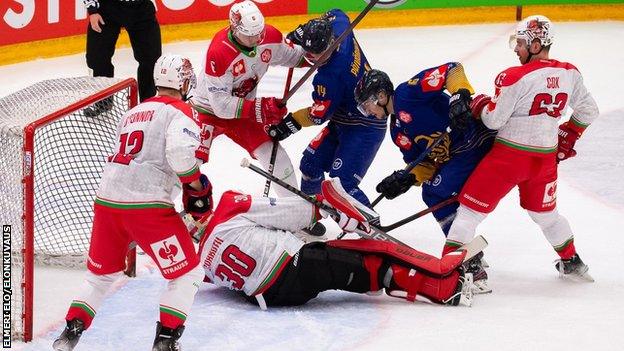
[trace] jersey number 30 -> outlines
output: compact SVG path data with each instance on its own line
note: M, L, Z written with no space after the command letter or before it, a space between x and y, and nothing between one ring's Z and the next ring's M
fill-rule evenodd
M535 96L529 114L530 116L539 115L545 113L550 117L557 118L561 116L561 111L565 109L568 98L568 93L559 93L554 96L550 94L546 93L540 93Z
M215 271L215 275L221 278L224 282L226 281L231 283L233 288L239 290L243 289L244 282L243 277L247 277L251 275L256 266L256 261L250 256L243 252L236 245L229 245L223 252L221 256L222 264L218 265Z

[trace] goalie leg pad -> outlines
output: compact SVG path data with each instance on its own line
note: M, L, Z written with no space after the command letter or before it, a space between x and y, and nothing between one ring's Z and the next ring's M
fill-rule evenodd
M461 265L466 254L464 250L454 252L444 256L440 259L409 247L390 242L377 240L363 239L358 239L354 240L333 240L325 242L330 246L367 253L383 255L398 261L409 267L413 267L435 276L445 276L452 272Z

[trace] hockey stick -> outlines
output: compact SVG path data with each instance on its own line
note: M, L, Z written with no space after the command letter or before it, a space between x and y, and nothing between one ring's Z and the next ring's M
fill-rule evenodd
M274 166L276 161L276 157L279 145L279 141L275 140L273 142L270 160L268 167L268 172L272 175L274 170ZM294 68L289 68L286 81L283 97L287 94L291 84ZM267 178L265 185L263 196L268 198L271 184L271 181Z
M319 58L299 80L291 90L287 93L282 101L285 104L292 96L306 81L324 62L342 42L353 30L354 28L372 8L377 4L379 0L371 0L368 4L344 32L327 48Z
M245 167L285 188L296 195L313 204L319 208L327 212L332 216L339 216L337 210L330 206L319 201L315 198L288 184L276 177L270 174L261 168L251 164L249 160L245 158L241 162L241 167ZM372 232L368 233L358 231L356 234L371 239L388 241L396 243L401 245L408 246L408 245L386 233L377 225L369 222Z
M443 201L437 204L427 208L414 214L387 226L380 226L380 228L387 232L395 229L414 220L439 209L455 202L458 200L458 196L456 195Z
M450 127L447 127L446 131L436 138L431 145L424 150L415 160L406 165L404 171L409 173L412 170L427 157L434 148L438 146L451 131ZM373 207L379 203L385 196L384 194L380 194L371 204L371 207Z

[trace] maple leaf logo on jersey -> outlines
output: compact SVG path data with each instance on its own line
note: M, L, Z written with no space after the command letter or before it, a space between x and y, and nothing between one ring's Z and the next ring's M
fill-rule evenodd
M445 82L446 66L441 66L433 70L426 73L423 78L421 85L423 92L437 91L441 90Z
M407 150L411 149L413 143L412 142L409 137L401 133L398 133L396 138L395 139L395 143L399 148L403 150Z
M399 120L405 123L410 123L412 120L411 114L405 111L399 111Z
M267 63L271 60L272 54L271 49L265 49L262 53L260 57L261 57L262 62Z
M236 77L240 75L247 73L246 72L244 61L243 59L242 59L233 64L232 70L234 77Z

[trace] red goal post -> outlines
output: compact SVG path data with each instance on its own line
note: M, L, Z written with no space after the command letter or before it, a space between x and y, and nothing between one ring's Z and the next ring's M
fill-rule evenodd
M100 77L79 77L48 80L40 82L0 99L0 224L11 226L10 250L11 258L11 336L29 342L33 337L34 263L65 266L85 266L93 214L93 202L106 157L114 153L117 126L123 114L137 103L137 82L133 79L120 79ZM128 269L134 269L133 251ZM3 264L6 253L3 245Z

